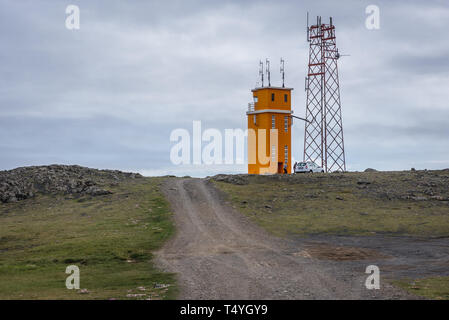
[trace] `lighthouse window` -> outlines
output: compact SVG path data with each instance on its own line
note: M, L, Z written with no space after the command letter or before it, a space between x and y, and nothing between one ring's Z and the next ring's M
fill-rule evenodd
M288 145L285 145L284 149L285 155L284 154L285 158L285 162L283 162L287 164L288 162Z
M284 102L288 102L288 95L286 94L284 94Z
M254 118L254 125L258 124L257 123L257 116L255 113Z
M288 132L288 128L289 122L288 124L289 120L288 122L288 116L285 116L284 119L284 131L287 132Z
M275 117L273 114L272 119L272 129L275 129Z
M273 92L271 95L271 101L274 101L275 99L275 95Z
M256 96L254 96L254 103L257 103L258 101L258 97Z

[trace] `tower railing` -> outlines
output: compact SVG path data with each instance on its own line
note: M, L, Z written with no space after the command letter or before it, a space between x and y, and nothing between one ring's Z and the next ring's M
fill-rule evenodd
M255 104L253 103L248 103L248 111L251 112L255 111Z

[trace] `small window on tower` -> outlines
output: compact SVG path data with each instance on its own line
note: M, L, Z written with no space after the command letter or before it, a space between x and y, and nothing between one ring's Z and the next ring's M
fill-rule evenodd
M289 120L288 118L290 117L286 116L284 118L284 131L287 132L288 132Z
M284 150L284 154L285 152L284 156L284 160L287 165L288 161L288 145L285 145Z
M254 125L257 125L257 116L258 115L254 114Z
M256 96L254 96L254 103L257 103L258 101L258 97Z
M284 94L284 102L288 102L288 95L286 94Z
M271 101L274 101L275 99L275 95L273 92L271 95Z

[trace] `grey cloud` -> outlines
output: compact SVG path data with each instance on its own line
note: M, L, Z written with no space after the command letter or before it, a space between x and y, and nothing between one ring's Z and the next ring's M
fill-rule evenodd
M0 33L2 40L0 72L0 170L21 165L58 162L75 163L96 167L140 170L154 173L181 172L169 163L169 133L176 128L181 127L191 130L192 120L203 120L203 127L228 128L246 128L246 105L251 97L250 89L257 83L258 59L271 58L273 83L279 83L278 62L281 56L286 59L287 84L294 87L293 100L296 115L303 115L305 98L303 88L307 62L307 44L305 40L305 15L308 10L312 20L315 15L334 16L340 51L351 55L340 60L341 91L348 163L353 170L380 163L386 168L407 168L411 158L425 166L429 160L435 168L443 165L449 157L448 133L446 129L449 78L447 74L449 63L444 57L449 50L449 41L440 35L449 25L448 5L440 1L377 1L381 11L381 30L370 31L365 28L365 8L372 1L205 1L75 1L81 8L81 30L68 32L64 26L66 2L48 1L4 1L0 2ZM293 129L295 158L302 158L303 124L296 122ZM182 168L198 175L245 169L237 166L232 168Z
M417 73L424 77L434 74L444 74L449 75L449 66L447 63L449 55L449 52L442 52L437 55L408 55L401 57L394 57L391 62L390 65L394 70L401 71L408 74L413 73ZM417 54L420 52L417 49Z

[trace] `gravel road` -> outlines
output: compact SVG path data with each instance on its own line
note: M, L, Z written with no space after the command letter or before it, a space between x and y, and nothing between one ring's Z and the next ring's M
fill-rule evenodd
M367 290L364 284L368 275L364 273L365 269L355 265L333 261L324 261L302 254L302 246L296 242L271 236L230 207L223 199L219 191L204 179L190 179L168 178L163 187L163 191L171 204L174 215L177 231L175 235L157 254L157 261L160 267L167 271L177 273L180 287L180 299L399 299L410 298L407 294L386 284L382 285L380 290Z

